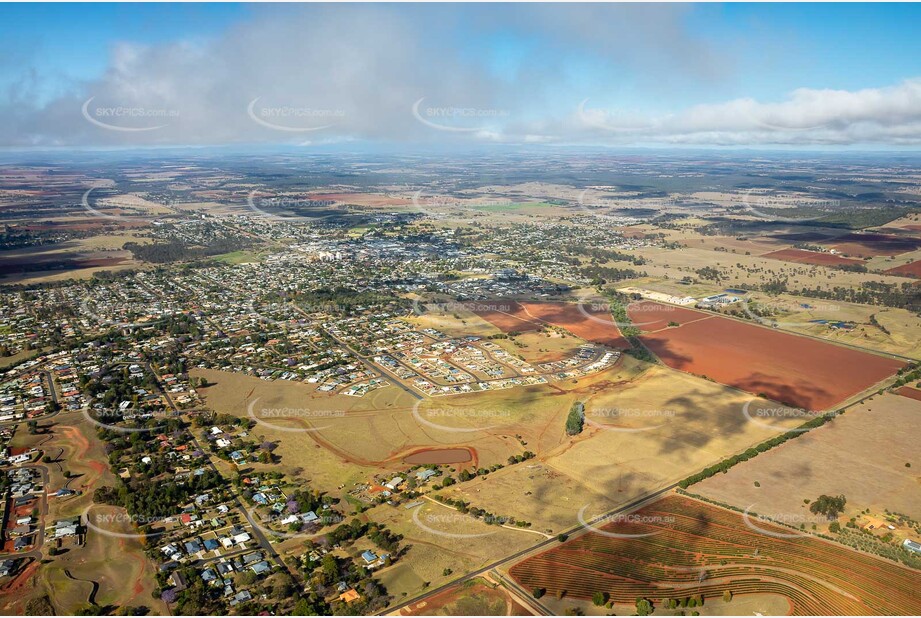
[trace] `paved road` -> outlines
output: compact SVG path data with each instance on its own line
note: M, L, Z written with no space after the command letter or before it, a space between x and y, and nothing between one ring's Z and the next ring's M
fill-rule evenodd
M261 530L260 525L256 523L237 494L229 489L235 505L250 525L254 537L258 542L261 548L298 582L303 582L303 577L299 571L290 567L284 561ZM202 447L193 432L189 429L189 434L195 449L201 451L204 455L210 468L219 476L223 477L206 449ZM176 406L168 392L160 388L162 394L170 407L175 413L182 414L181 410ZM160 378L153 369L148 360L143 363L147 370L156 378L159 389Z

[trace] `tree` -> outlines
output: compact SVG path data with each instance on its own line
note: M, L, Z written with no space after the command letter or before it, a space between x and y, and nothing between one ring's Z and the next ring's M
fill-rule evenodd
M726 602L730 602L732 599L732 594L730 590L725 590L723 594L723 601Z
M546 590L542 588L536 587L532 589L532 596L536 599L538 599L545 595Z
M636 600L636 611L639 616L645 616L649 615L653 612L654 608L652 602L645 598L641 598Z
M609 597L608 593L597 591L593 595L592 599L594 604L599 607L605 605Z
M814 514L823 514L829 519L834 519L844 510L846 503L846 499L844 495L834 496L828 496L823 494L810 505L809 509Z

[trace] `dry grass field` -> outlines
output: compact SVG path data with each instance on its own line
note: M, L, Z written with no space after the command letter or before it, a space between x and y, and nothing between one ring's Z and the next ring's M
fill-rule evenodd
M756 400L748 394L659 366L649 367L641 376L622 375L623 380L610 380L596 388L572 389L573 399L585 402L586 422L582 434L572 438L565 434L565 413L557 415L555 425L548 426L542 445L557 445L536 451L539 459L449 488L446 494L466 500L477 506L502 504L508 513L532 522L535 530L554 534L578 524L578 511L587 506L585 516L592 516L673 483L698 470L803 422L793 418L772 420L777 430L748 421L742 411L746 402Z
M820 427L733 467L725 474L718 474L691 487L691 491L712 499L742 508L754 504L753 510L761 514L809 514L805 499L813 500L820 495L845 495L847 499L846 517L868 508L873 512L893 511L906 514L917 520L921 518L921 461L918 456L917 434L909 429L916 426L921 412L921 401L887 393L876 396Z

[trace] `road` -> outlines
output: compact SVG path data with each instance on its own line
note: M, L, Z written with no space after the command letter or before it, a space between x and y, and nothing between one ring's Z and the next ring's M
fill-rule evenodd
M472 579L483 575L508 563L516 562L528 555L542 550L552 545L559 544L559 540L555 537L540 542L530 547L503 558L478 569L450 582L430 590L423 594L382 611L377 615L389 615L398 613L403 609ZM638 498L622 506L596 517L588 522L588 526L580 525L562 533L571 539L590 532L589 526L602 522L614 516L626 514L639 508L647 503L652 502L679 486L677 482L666 487ZM542 610L546 610L546 615L553 614L541 605Z
M260 546L279 566L290 574L294 580L303 583L303 578L300 572L286 564L261 529L261 525L255 522L236 492L228 490L236 507L242 514L249 524L254 537L258 542ZM158 388L173 412L179 414L183 413L175 404L168 392L160 386L161 382L160 376L154 371L149 361L144 361L145 368L157 379ZM219 476L223 477L206 449L202 447L193 432L189 430L189 435L195 449L202 452L210 468Z

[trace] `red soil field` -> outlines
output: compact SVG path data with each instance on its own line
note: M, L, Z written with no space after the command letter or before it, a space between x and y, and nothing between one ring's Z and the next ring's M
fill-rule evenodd
M563 591L569 597L588 599L596 592L607 592L614 603L633 604L638 597L650 598L658 610L665 599L678 599L699 594L704 598L704 608L712 604L723 605L722 594L728 589L735 595L774 593L789 599L794 615L914 615L921 611L921 595L918 591L918 573L888 561L807 535L795 536L795 530L766 523L752 514L747 520L739 513L673 494L633 513L631 521L610 522L596 527L602 531L633 535L653 533L649 536L618 538L590 532L524 560L510 568L510 575L526 590L544 588L548 599Z
M907 236L866 233L867 234L851 233L834 239L832 247L841 252L862 257L870 257L882 255L891 256L921 248L921 239Z
M833 266L863 264L862 260L846 258L826 253L796 249L783 249L762 255L761 257L781 260L790 262Z
M476 313L504 332L526 332L539 330L547 324L563 328L580 338L600 344L623 349L629 348L629 344L620 332L606 308L587 302L582 304L559 302L538 302L495 301L488 303L483 303L477 308Z
M884 271L886 274L901 275L919 278L921 278L921 260L913 262Z
M843 347L704 312L680 309L682 315L695 314L699 319L688 321L677 320L679 327L655 329L659 324L641 327L645 332L639 337L648 348L670 367L707 378L755 394L762 394L775 401L814 411L823 411L872 386L904 366L904 362ZM630 305L627 311L634 323L640 324L650 313L643 302Z
M913 399L921 401L921 390L908 386L904 386L894 391L899 395L907 397Z

